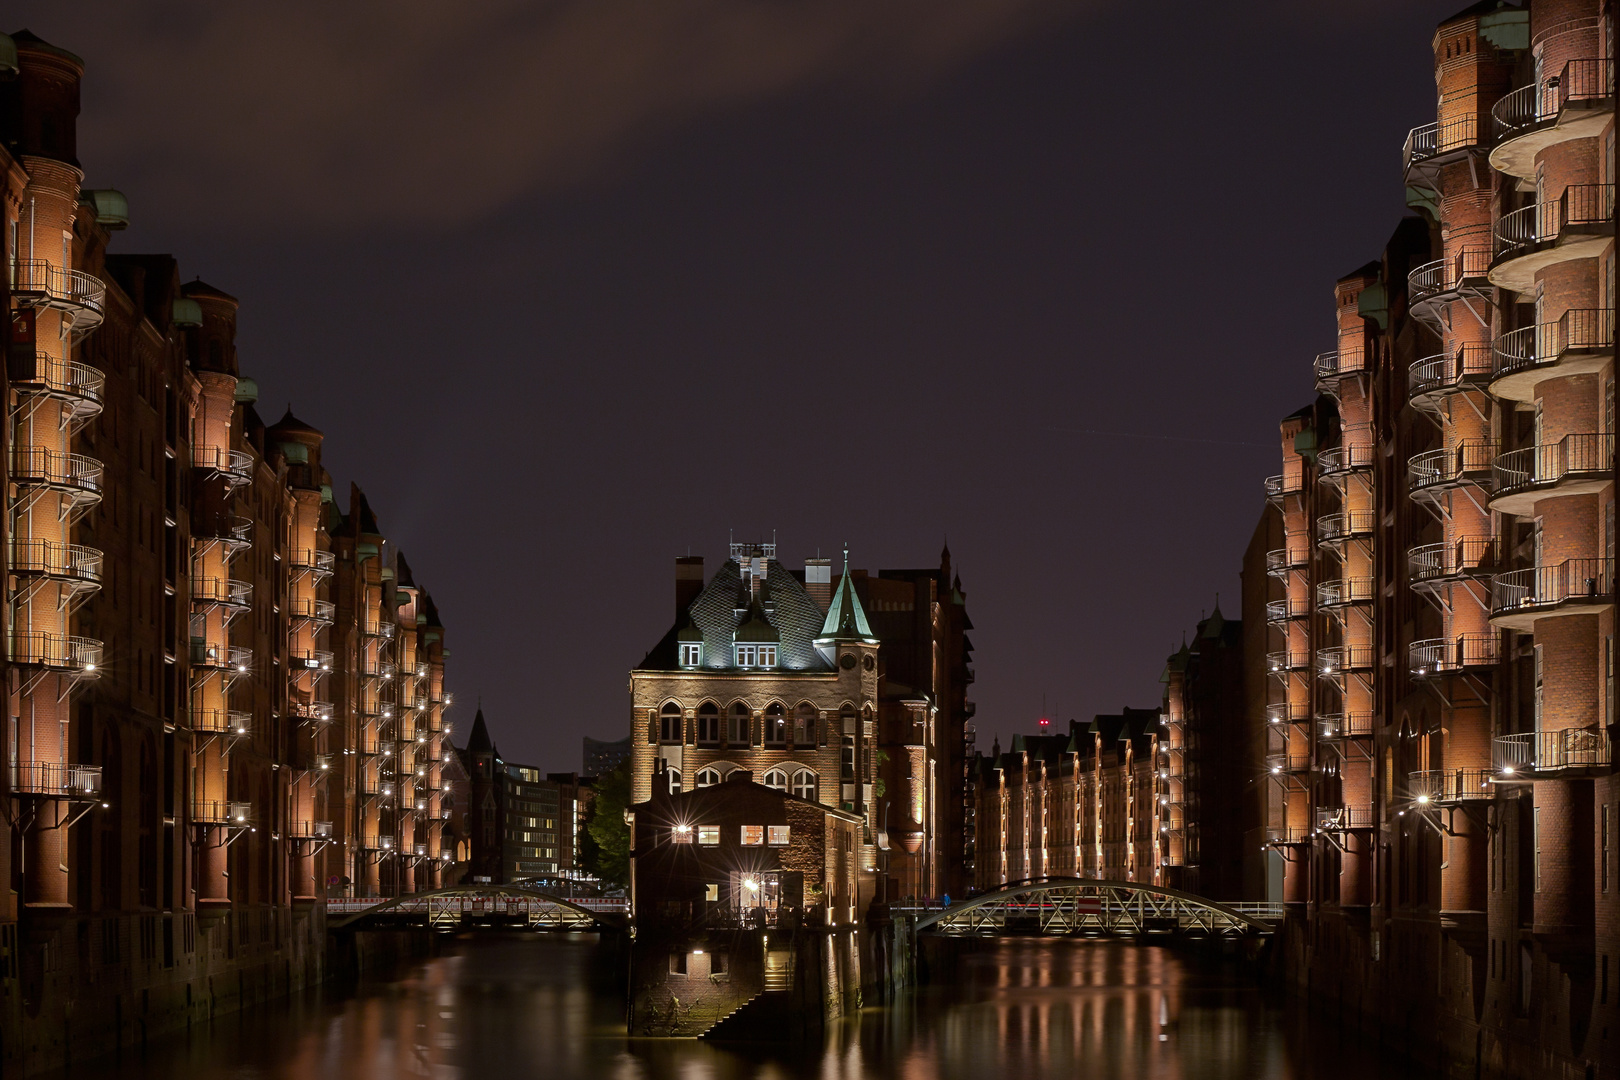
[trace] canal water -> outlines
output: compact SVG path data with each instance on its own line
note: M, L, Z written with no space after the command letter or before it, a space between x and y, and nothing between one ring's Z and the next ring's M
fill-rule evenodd
M1419 1075L1377 1055L1353 1034L1307 1017L1288 1001L1265 997L1238 969L1173 949L1125 942L1030 938L988 941L965 958L946 986L925 986L896 1008L870 1008L836 1026L823 1047L786 1052L723 1049L695 1041L626 1039L620 1005L600 971L594 938L495 934L465 936L443 955L406 969L397 980L321 992L223 1019L118 1058L75 1064L72 1080L379 1080L426 1077L448 1080L808 1080L1126 1078L1321 1080Z

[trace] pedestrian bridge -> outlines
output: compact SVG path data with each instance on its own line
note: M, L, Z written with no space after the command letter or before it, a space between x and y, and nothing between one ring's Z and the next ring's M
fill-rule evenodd
M1005 932L1134 936L1163 933L1216 937L1237 937L1272 934L1279 926L1284 915L1283 904L1218 902L1184 891L1132 882L1070 878L1048 878L1014 883L943 908L919 913L916 927L950 935L992 935Z
M392 898L333 898L325 901L329 931L415 926L449 930L481 926L518 927L540 930L574 930L623 929L627 924L627 906L624 898L564 897L524 886L483 884L454 887Z

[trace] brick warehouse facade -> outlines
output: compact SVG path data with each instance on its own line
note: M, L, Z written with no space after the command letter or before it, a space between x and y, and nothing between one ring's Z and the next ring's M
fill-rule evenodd
M705 583L702 558L676 559L676 622L631 674L632 799L650 799L654 781L687 790L719 783L735 769L746 770L759 782L863 817L859 863L868 883L862 896L895 898L965 891L966 750L972 706L965 693L972 678L965 599L945 551L938 570L852 572L846 565L834 588L830 561L815 558L797 575L778 562L773 544L732 544L731 558Z
M291 417L267 426L255 412L256 386L237 369L234 298L197 280L184 286L172 257L112 254L107 246L128 215L119 192L83 189L74 143L81 61L23 32L1 43L16 46L17 68L0 72L0 237L6 268L6 484L8 763L3 782L13 841L0 853L11 886L0 914L0 1036L5 1068L28 1071L153 1035L320 978L325 944L319 900L330 892L423 889L442 879L442 838L443 633L431 600L385 543L358 492L340 515L320 461L321 433Z
M1292 906L1285 946L1290 978L1390 1042L1441 1055L1457 1073L1615 1075L1620 1024L1620 889L1614 859L1614 487L1614 8L1598 0L1535 0L1524 8L1482 2L1441 23L1434 38L1437 120L1411 131L1403 153L1410 217L1397 229L1380 258L1338 281L1335 292L1337 347L1314 362L1319 400L1281 423L1282 473L1267 482L1269 506L1245 565L1245 611L1266 611L1270 648L1250 687L1267 680L1266 845L1283 859L1282 897Z

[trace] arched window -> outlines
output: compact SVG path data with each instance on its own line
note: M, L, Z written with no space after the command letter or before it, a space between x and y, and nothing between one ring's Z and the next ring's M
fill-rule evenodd
M704 788L722 783L725 777L725 772L713 766L706 766L697 773L695 784L696 788Z
M697 711L697 740L700 745L713 745L718 744L720 736L719 711L717 706L712 702L704 702Z
M661 708L659 719L659 742L669 744L674 744L682 742L682 710L678 703L668 702Z
M765 773L763 780L763 785L774 790L785 791L789 789L789 783L787 775L782 769L774 768Z
M766 745L778 747L785 746L787 738L787 727L785 711L782 705L778 703L773 703L767 706L764 716L764 741Z
M793 743L796 748L813 748L816 743L816 724L818 717L818 710L809 702L802 702L796 707L793 734Z
M682 786L682 780L680 771L672 768L667 768L665 771L668 783L668 790L670 794L676 794L680 793Z
M736 746L746 746L749 742L749 733L751 710L747 703L738 701L729 708L726 738L729 744Z
M792 781L792 793L796 796L813 801L817 799L818 778L816 773L809 769L800 769L794 775Z

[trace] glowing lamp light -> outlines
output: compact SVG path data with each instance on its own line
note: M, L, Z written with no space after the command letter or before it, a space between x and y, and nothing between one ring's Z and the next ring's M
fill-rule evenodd
M696 948L692 951L694 955L703 955L703 950L700 948Z
M1514 767L1510 765L1506 765L1502 767L1502 773L1509 776L1514 775L1515 771Z
M96 664L92 662L87 662L84 669L88 672L92 672L96 670Z
M745 880L743 884L746 890L753 892L758 890L758 882L751 878Z
M1419 805L1426 805L1429 801L1429 796L1426 794L1422 794L1417 797L1417 801Z
M245 673L247 669L245 664L240 664L236 667L239 673Z
M686 824L682 824L675 827L678 833L685 834L690 833L692 827Z
M1273 766L1271 770L1273 774L1278 774L1282 771L1280 766Z

